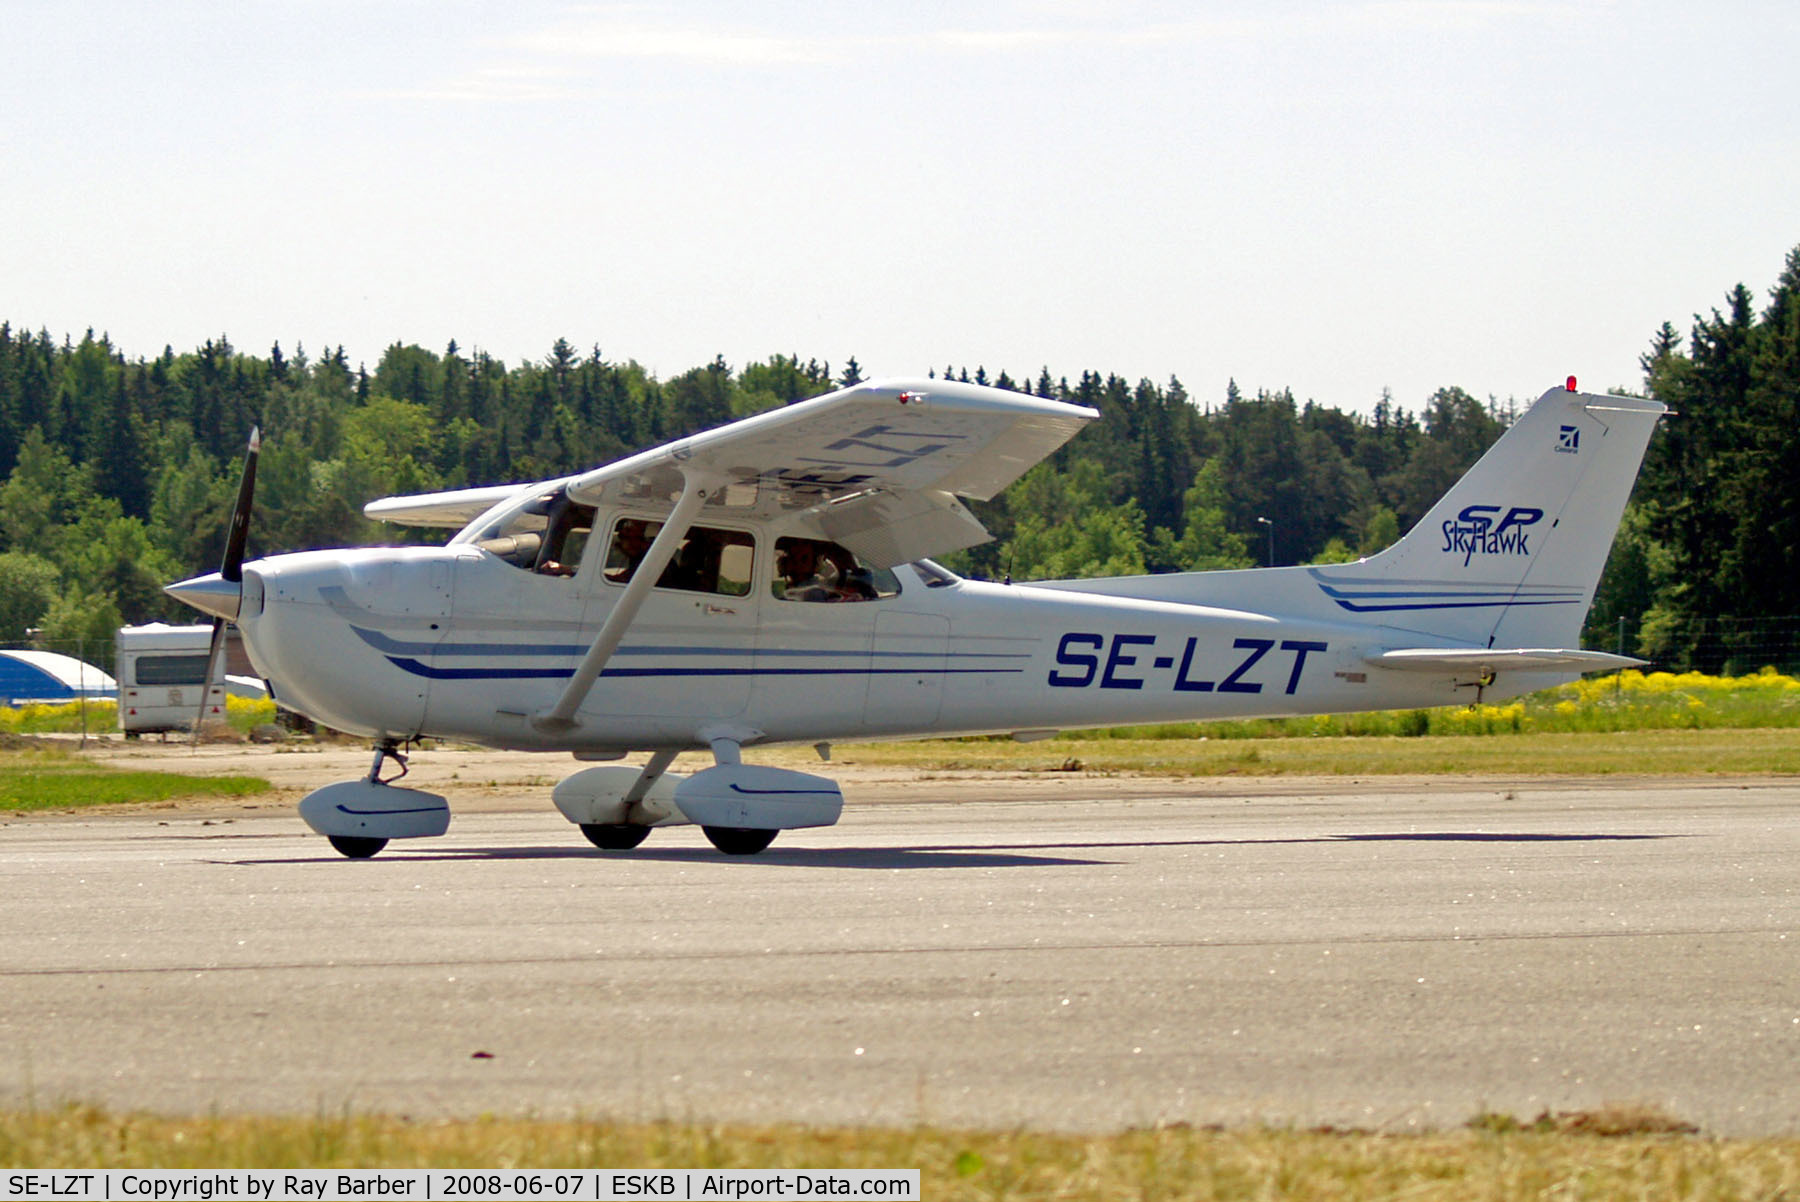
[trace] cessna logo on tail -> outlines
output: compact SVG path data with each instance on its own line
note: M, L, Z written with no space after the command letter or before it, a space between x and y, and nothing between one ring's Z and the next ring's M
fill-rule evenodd
M1502 507L1493 505L1471 505L1462 509L1455 520L1442 522L1445 553L1460 553L1466 567L1475 555L1508 555L1529 556L1531 552L1528 541L1531 532L1527 528L1539 522L1544 515L1542 509L1512 506L1496 521Z

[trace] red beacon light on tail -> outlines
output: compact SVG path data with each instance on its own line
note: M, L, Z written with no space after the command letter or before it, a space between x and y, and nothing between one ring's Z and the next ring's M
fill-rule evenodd
M1578 391L1577 384L1577 378L1573 375L1569 375L1566 381L1566 391L1573 393Z

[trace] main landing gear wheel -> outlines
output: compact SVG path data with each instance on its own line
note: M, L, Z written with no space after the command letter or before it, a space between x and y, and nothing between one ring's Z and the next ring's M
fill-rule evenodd
M735 827L703 826L702 829L707 838L718 850L727 855L746 856L760 853L770 845L778 832L773 829L739 828Z
M598 848L605 850L629 850L641 844L650 832L650 827L638 824L596 824L582 823L580 828L585 837Z
M343 836L333 835L327 837L330 844L343 856L353 859L362 859L372 857L384 848L389 840L385 838L358 836Z

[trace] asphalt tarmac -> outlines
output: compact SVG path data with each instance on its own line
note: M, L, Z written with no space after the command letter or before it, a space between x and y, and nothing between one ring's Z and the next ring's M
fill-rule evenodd
M659 831L633 853L593 850L546 800L566 760L472 755L442 759L407 783L442 784L458 809L447 838L395 844L372 861L341 860L282 804L9 818L0 835L0 1106L81 1101L174 1113L521 1115L1106 1130L1173 1122L1329 1124L1392 1130L1457 1126L1482 1110L1519 1115L1634 1102L1733 1136L1800 1133L1800 784L1791 780L1295 780L1173 782L1086 778L849 780L845 820L836 828L786 833L760 857L721 857L693 827ZM264 753L249 770L329 781L324 758Z

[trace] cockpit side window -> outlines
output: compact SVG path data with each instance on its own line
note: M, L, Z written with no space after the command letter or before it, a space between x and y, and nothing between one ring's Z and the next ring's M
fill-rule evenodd
M879 600L898 595L901 585L892 571L868 566L846 548L836 542L787 536L776 542L776 568L772 583L773 596L781 600L811 602L857 602Z
M500 514L470 541L514 567L551 576L572 577L578 568L596 515L593 507L572 502L563 489L559 488L529 499Z
M535 570L542 574L567 577L576 575L591 534L595 516L594 507L572 502L564 493L551 506L549 521L535 565Z
M532 568L542 547L544 534L549 525L548 511L551 495L533 499L525 505L501 515L472 540L477 547L494 555L513 566L528 569Z

